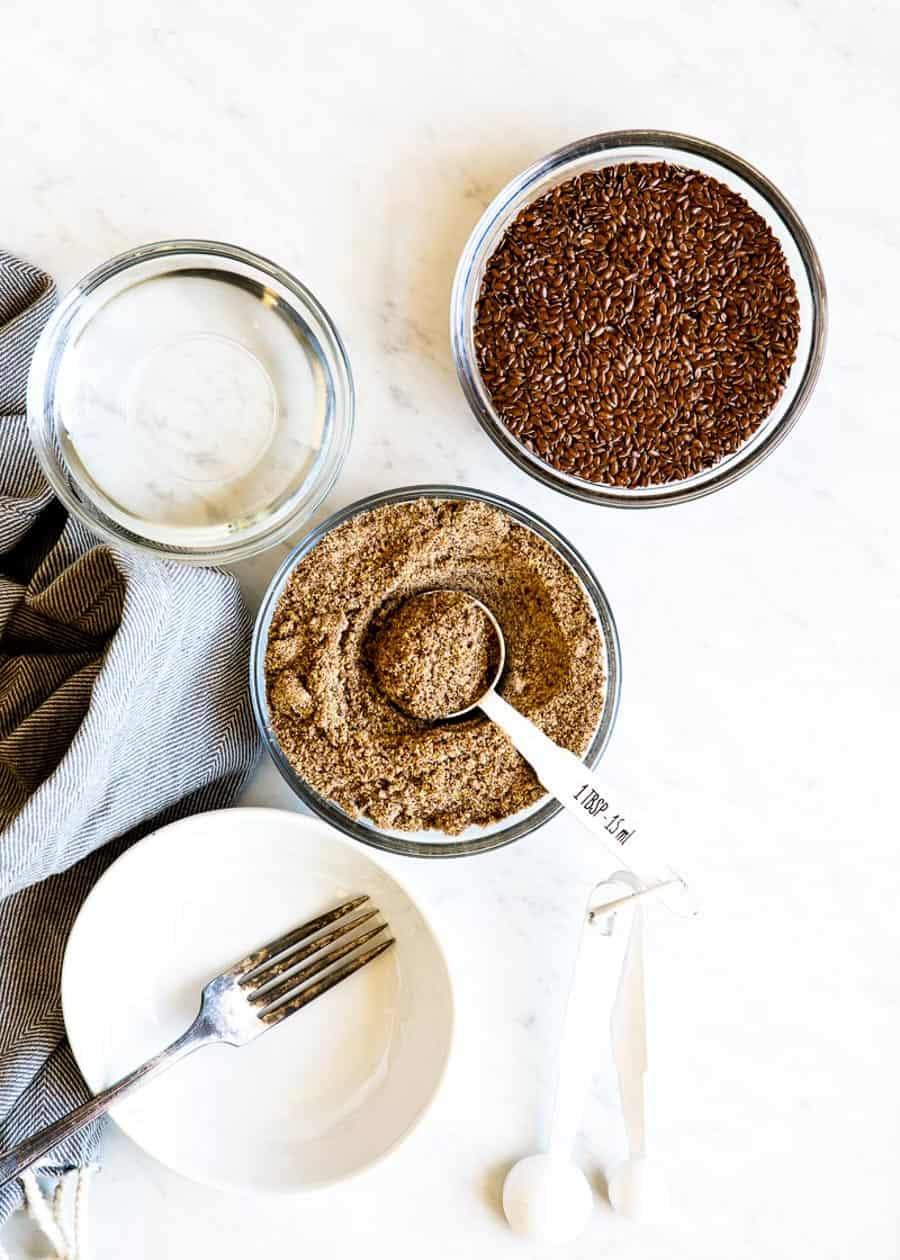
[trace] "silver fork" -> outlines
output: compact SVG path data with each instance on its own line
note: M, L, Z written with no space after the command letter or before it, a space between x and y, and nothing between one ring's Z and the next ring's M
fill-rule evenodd
M38 1132L0 1158L0 1187L22 1173L37 1159L80 1128L103 1115L111 1106L193 1051L210 1043L224 1043L241 1047L278 1024L375 959L395 942L392 937L375 941L389 926L383 921L359 933L358 929L379 915L374 907L351 918L346 918L370 899L361 895L317 917L250 954L210 981L202 991L199 1014L184 1034L150 1060L61 1119Z

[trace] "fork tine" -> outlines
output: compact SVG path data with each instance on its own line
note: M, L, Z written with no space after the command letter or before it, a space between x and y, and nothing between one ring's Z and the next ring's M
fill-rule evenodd
M363 895L350 900L336 908L307 922L248 955L233 965L225 974L246 979L266 965L293 945L313 935L369 900L368 895Z
M346 940L323 956L314 958L312 962L289 975L283 982L273 987L264 986L262 990L254 991L249 997L250 1004L262 1008L269 1008L296 991L307 980L325 971L333 964L387 929L387 923L382 922L373 928L359 935Z
M313 955L340 939L377 915L379 910L373 909L347 920L331 931L317 936L309 943L280 954L275 961L261 969L256 968L248 975L240 977L239 982L242 987L251 987L255 993L265 986L273 983L278 977Z
M391 937L348 961L336 970L326 975L320 980L306 987L292 999L272 1009L263 1011L259 1016L260 1020L269 1025L273 1026L305 1006L366 965L388 949L396 942Z

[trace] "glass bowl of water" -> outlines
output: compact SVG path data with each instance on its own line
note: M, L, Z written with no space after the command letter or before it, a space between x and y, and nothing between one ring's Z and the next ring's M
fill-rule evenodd
M27 393L30 436L43 472L63 504L99 537L148 553L195 564L234 562L289 537L312 516L334 484L348 451L354 424L354 391L347 353L331 317L304 284L276 264L240 248L216 242L181 239L141 246L98 266L64 297L42 334L32 362Z

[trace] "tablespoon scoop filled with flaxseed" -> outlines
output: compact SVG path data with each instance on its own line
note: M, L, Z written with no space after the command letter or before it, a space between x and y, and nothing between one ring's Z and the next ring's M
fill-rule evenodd
M684 880L673 870L664 854L663 830L634 821L647 813L642 805L637 812L625 807L617 790L601 782L577 755L557 744L497 692L506 661L505 637L497 619L484 603L462 590L428 590L408 597L381 628L371 651L376 683L390 701L409 715L428 722L453 722L478 708L503 730L546 790L646 886L676 881L662 900L682 914L696 913L696 906Z

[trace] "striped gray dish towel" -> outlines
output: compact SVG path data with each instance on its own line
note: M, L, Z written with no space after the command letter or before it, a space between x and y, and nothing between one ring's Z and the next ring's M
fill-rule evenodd
M246 686L250 625L234 578L220 572L139 558L97 542L54 501L29 446L24 415L27 373L35 343L56 299L48 276L0 251L0 1065L0 1151L6 1150L88 1097L64 1035L60 1001L60 973L66 938L82 901L101 873L135 838L188 813L230 805L246 780L257 746ZM92 1161L99 1134L95 1126L62 1145L40 1164L47 1173L59 1174ZM20 1184L0 1189L0 1224L23 1198Z

